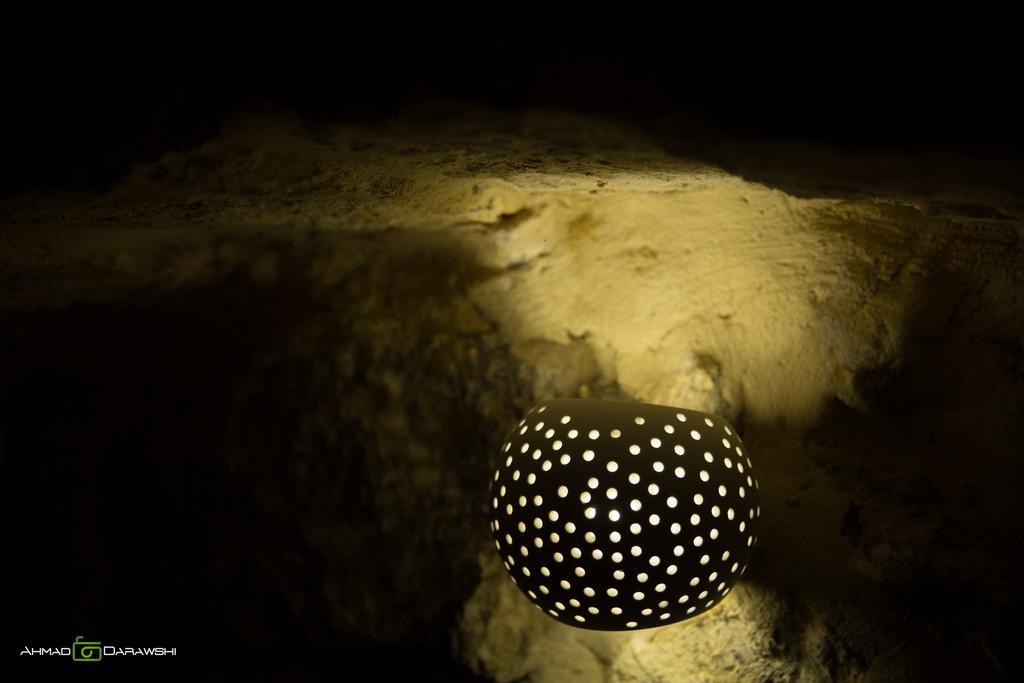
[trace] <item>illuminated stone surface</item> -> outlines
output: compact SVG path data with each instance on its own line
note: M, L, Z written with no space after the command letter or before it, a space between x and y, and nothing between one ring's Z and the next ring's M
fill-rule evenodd
M1021 207L1015 194L943 180L927 185L883 159L864 172L822 177L812 163L766 169L733 149L735 165L776 184L763 184L667 153L643 136L600 123L542 114L504 120L471 116L448 123L308 130L291 121L237 120L207 144L138 168L106 193L14 199L2 203L3 329L12 331L0 361L8 386L58 360L114 411L133 410L151 382L118 374L126 358L138 360L157 379L181 378L199 388L131 421L140 444L159 436L159 445L132 453L161 463L168 490L191 489L197 472L223 486L189 498L183 512L238 530L193 557L195 575L246 606L224 617L256 642L274 642L282 611L319 643L345 643L350 637L430 647L495 680L988 680L1018 665L1006 610L1024 602L1019 564L1005 543L1021 536L1021 343ZM540 399L572 396L623 399L691 407L729 417L755 455L764 509L750 569L723 603L698 619L630 634L572 629L538 613L508 580L487 529L486 492L504 429ZM221 488L246 512L245 524L222 517ZM78 335L82 315L98 315L111 335ZM84 444L104 444L123 437L119 427L84 435ZM811 151L802 156L835 171L845 159ZM200 349L210 363L197 365L181 348ZM910 169L931 170L933 163L910 159ZM184 418L168 406L196 405ZM21 434L12 419L7 444Z

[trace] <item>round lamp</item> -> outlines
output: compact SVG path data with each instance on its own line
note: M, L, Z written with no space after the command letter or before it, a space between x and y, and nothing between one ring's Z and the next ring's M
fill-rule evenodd
M721 601L744 571L757 538L754 528L759 517L758 488L748 453L732 426L722 417L692 410L659 405L615 401L568 399L547 401L533 408L513 429L502 447L500 464L490 483L490 524L497 550L514 583L541 611L568 625L599 630L625 630L655 627L695 617Z

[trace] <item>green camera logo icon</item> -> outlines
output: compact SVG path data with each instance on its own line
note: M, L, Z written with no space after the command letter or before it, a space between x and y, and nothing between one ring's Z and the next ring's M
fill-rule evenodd
M94 641L82 641L83 636L77 636L72 647L72 657L73 661L84 662L94 662L102 659L102 643Z

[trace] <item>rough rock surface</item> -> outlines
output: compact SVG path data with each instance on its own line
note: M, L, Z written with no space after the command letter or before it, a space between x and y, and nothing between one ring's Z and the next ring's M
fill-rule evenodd
M8 511L56 522L63 505L94 511L31 546L40 565L66 558L91 582L89 595L70 585L58 596L71 618L107 603L115 619L141 615L173 628L185 614L205 613L200 628L247 643L275 643L294 627L327 652L367 641L450 657L484 678L501 681L998 680L1020 674L1024 663L1011 634L1024 597L1020 450L1024 417L1024 204L1005 186L850 186L838 194L806 174L771 187L671 153L636 131L550 112L513 116L478 114L404 119L388 127L311 126L280 116L239 118L207 144L141 167L101 194L19 196L0 203L2 457L25 485L7 501ZM533 609L508 580L488 540L484 496L504 432L536 398L572 396L623 397L719 412L738 425L760 472L763 512L759 546L745 579L722 605L700 619L637 633L598 633L564 627ZM190 556L182 590L145 609L133 604L118 576L159 583L179 564L178 552ZM175 540L125 551L108 526L156 528ZM15 562L14 576L30 577L39 566ZM172 537L181 524L202 533ZM210 595L224 607L203 612Z

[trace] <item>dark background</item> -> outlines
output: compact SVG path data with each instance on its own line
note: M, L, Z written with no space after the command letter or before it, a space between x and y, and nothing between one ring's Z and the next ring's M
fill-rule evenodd
M505 109L551 107L607 116L671 137L699 134L734 139L797 139L861 150L955 149L980 158L1020 153L1020 26L1013 17L976 3L940 9L921 4L897 8L881 3L791 9L768 5L656 6L603 2L537 6L483 3L450 5L373 3L316 10L292 7L217 9L171 4L112 9L47 7L5 17L0 43L3 167L0 194L51 188L98 189L117 180L131 165L212 137L227 113L258 109L293 111L312 122L345 119L371 121L408 111L424 101L454 100ZM343 332L366 357L375 354L373 335L324 330L297 364L274 358L292 329L306 330L330 305L284 288L262 300L229 284L212 292L135 301L98 311L86 308L5 320L0 336L4 392L4 648L19 648L27 634L52 634L57 646L72 632L142 644L179 645L190 653L178 666L212 665L224 675L244 667L250 676L321 668L336 675L370 664L375 676L454 680L471 676L445 657L448 633L436 632L428 615L410 615L417 636L396 649L375 634L324 644L308 637L336 626L299 620L258 569L209 566L210 557L246 558L280 550L304 558L298 523L334 515L355 519L371 506L355 492L340 509L305 508L293 521L250 502L254 487L293 476L275 471L306 415L303 406L276 402L302 386L315 412L335 396L319 364ZM344 447L356 455L352 471L320 471L317 476L359 482L375 434L352 423L353 443L313 444L317 454ZM452 583L437 593L465 600L475 578L453 566L438 574ZM496 425L476 425L451 451L484 449ZM233 456L252 451L264 458L240 468L255 474L225 477ZM420 359L414 344L390 365L405 373ZM440 406L460 400L461 382L450 393L428 396ZM523 396L502 396L509 418L527 402ZM208 444L222 458L209 461L195 443ZM356 389L372 381L369 373L349 378ZM458 414L441 420L462 435ZM451 380L442 374L423 381L435 386ZM302 567L295 575L317 577L317 568ZM264 383L246 394L250 376ZM65 563L68 553L89 562ZM245 425L265 425L249 436ZM437 606L453 613L459 602Z
M548 106L610 115L675 135L679 128L720 131L723 135L811 139L864 148L944 146L991 154L1019 149L1021 113L1019 25L1011 11L994 4L952 3L943 9L926 3L825 3L807 10L766 3L746 7L729 3L597 3L362 3L315 9L290 6L218 8L165 3L124 9L46 7L27 16L8 15L2 33L4 186L8 190L52 183L83 187L110 181L134 161L149 159L166 149L192 145L213 133L224 113L256 106L283 106L312 119L371 118L396 113L424 99L458 100L502 107Z

